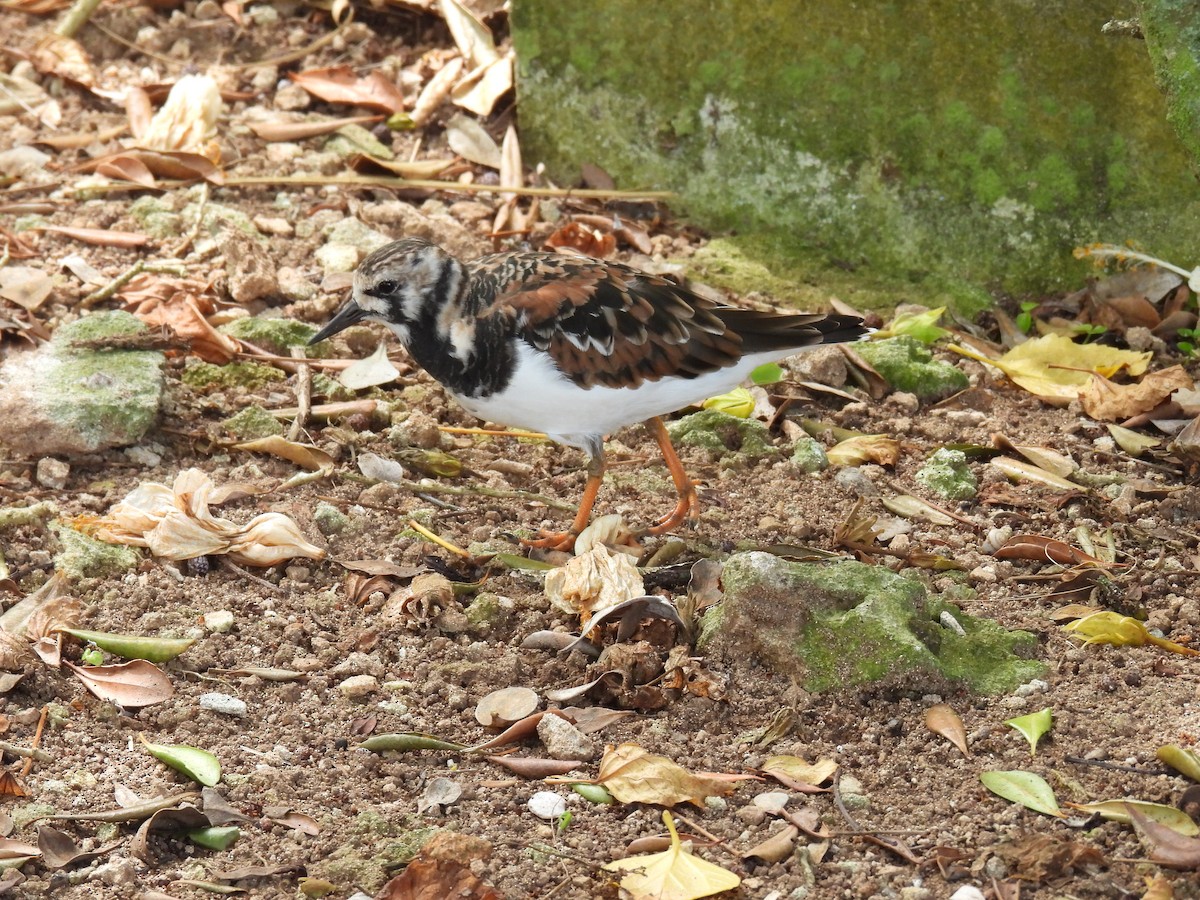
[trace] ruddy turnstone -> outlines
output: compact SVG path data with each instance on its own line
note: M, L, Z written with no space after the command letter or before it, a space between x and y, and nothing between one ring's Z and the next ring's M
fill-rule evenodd
M618 263L578 256L541 252L501 252L464 263L428 241L407 237L372 252L357 269L350 299L310 342L320 342L363 320L381 321L395 333L410 355L466 409L483 420L545 433L557 442L582 449L590 456L587 485L570 531L549 533L527 544L569 550L589 519L604 472L603 439L623 427L644 421L659 444L679 497L676 507L647 530L654 534L668 532L699 510L696 491L673 448L661 416L734 388L759 366L819 345L859 340L870 332L857 316L771 313L717 304L667 280Z

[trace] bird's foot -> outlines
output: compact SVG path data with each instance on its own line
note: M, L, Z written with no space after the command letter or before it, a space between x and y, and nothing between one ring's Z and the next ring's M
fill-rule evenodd
M551 550L565 552L572 552L578 535L571 531L557 532L541 530L538 538L521 538L522 545L535 549Z
M700 509L698 496L693 486L681 496L675 508L669 513L656 520L654 524L645 530L644 534L660 535L674 530L689 520L694 520L699 514Z

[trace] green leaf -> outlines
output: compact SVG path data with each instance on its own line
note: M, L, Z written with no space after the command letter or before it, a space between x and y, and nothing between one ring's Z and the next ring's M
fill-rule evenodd
M211 787L219 782L221 775L220 762L214 754L201 749L185 745L167 745L148 742L143 735L139 735L140 740L151 755L165 764L202 785Z
M1200 756L1197 752L1174 745L1166 745L1159 748L1156 754L1159 760L1169 765L1187 777L1200 783Z
M1008 720L1004 723L1019 731L1029 742L1031 750L1031 756L1035 756L1038 742L1052 727L1052 709L1048 707L1038 712L1018 717Z
M736 388L732 391L706 399L701 405L705 409L713 409L740 418L749 418L754 409L754 398L745 388Z
M155 663L166 662L180 655L195 643L196 638L163 638L118 634L69 628L58 629L80 640L94 644L101 649L116 656L127 659L140 659Z
M611 804L616 801L611 794L603 785L580 783L576 783L571 786L572 791L576 793L589 802L595 804Z
M981 773L980 778L985 787L1002 798L1023 806L1034 811L1061 818L1065 817L1058 805L1052 789L1045 780L1035 773L1019 770L1002 771L994 770Z
M1070 807L1084 812L1097 814L1106 820L1132 825L1132 819L1129 813L1131 807L1144 816L1182 835L1190 837L1200 835L1200 826L1185 812L1177 807L1143 801L1126 799L1116 799L1088 804L1068 803Z
M81 653L81 662L87 666L99 666L103 664L104 660L104 655L102 651L94 647L86 650Z
M784 371L780 365L776 363L768 363L758 367L751 372L750 377L753 384L760 386L765 386L777 383L783 380L784 376Z
M240 837L240 829L235 826L215 826L204 828L187 831L188 838L194 843L205 848L219 851L227 849L230 845Z
M891 337L905 335L912 337L923 343L931 344L951 333L936 324L946 310L945 306L917 313L904 313L897 316L882 332L883 337Z
M459 751L467 749L467 745L440 740L432 736L418 733L388 733L373 736L362 742L359 747L375 752L393 751L400 752L407 752L421 750L444 750Z

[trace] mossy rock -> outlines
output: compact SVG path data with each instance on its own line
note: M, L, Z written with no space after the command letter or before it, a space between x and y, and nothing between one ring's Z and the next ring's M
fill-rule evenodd
M873 342L860 342L854 349L886 379L894 390L915 394L921 400L935 401L965 389L969 385L968 376L954 365L934 358L929 349L918 340L906 335Z
M87 536L64 524L52 522L51 527L60 544L60 549L54 558L56 568L72 579L108 577L124 573L136 567L142 556L131 547L103 542Z
M223 425L233 436L241 440L252 440L282 434L284 430L283 425L266 410L260 406L252 404L225 420Z
M245 361L221 365L199 362L187 366L181 374L181 380L187 385L195 389L221 389L233 387L253 389L258 389L285 381L287 377L285 373L275 367L253 362Z
M771 444L769 432L765 425L757 420L739 418L717 410L706 409L671 422L667 425L669 436L677 445L697 447L707 451L715 457L732 464L739 458L755 459L777 452L776 448Z
M928 595L923 583L879 567L851 561L823 564L790 562L760 551L733 555L726 563L722 576L725 598L718 613L708 613L701 624L701 646L744 660L749 653L783 675L796 677L810 691L821 691L893 677L916 690L933 690L946 680L985 694L1003 693L1041 674L1044 666L1029 658L1037 645L1033 634L1006 630L991 620L969 616L952 604ZM944 612L955 618L963 633L942 623Z
M939 496L949 500L961 501L973 498L978 493L978 481L968 465L966 455L961 451L942 448L933 453L915 476L916 481Z
M288 356L292 347L305 347L309 356L317 357L321 355L319 347L308 347L308 342L316 334L318 329L310 324L291 319L261 316L252 316L236 319L222 326L219 330L232 337L247 341L280 356Z

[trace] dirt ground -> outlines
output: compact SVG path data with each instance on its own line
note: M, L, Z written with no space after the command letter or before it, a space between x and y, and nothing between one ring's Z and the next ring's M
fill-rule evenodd
M564 786L544 786L470 754L445 750L379 755L356 746L370 733L415 731L470 745L490 736L473 716L477 702L494 689L521 684L541 694L587 681L587 658L520 647L535 630L575 631L579 622L550 606L539 573L476 566L407 531L408 519L428 512L432 529L451 543L501 542L520 554L513 530L565 524L571 514L530 499L535 493L573 504L586 477L579 453L542 442L448 435L437 440L463 463L459 495L420 496L417 489L370 483L357 474L355 453L393 454L389 425L363 417L311 425L302 437L337 459L332 477L229 505L223 513L241 521L268 508L288 514L334 558L385 560L485 585L455 600L466 608L485 594L497 612L482 620L385 616L384 594L348 598L346 569L327 559L249 570L145 560L132 572L73 585L86 610L82 627L109 632L200 636L193 647L166 667L177 693L167 702L124 712L87 694L69 673L35 665L0 701L3 741L28 748L44 706L52 710L22 797L0 799L10 839L37 841L30 814L112 810L117 785L147 797L189 790L191 782L148 757L136 738L202 747L218 755L225 773L218 789L248 819L232 847L214 852L174 837L155 838L151 862L132 855L135 824L66 823L60 826L87 847L116 844L93 861L56 871L31 861L10 897L200 897L195 884L245 866L285 867L282 873L235 882L252 897L294 897L301 873L330 882L333 897L374 896L432 826L486 840L491 854L470 868L506 898L617 896L603 863L624 856L630 841L662 832L661 808L636 804L592 805ZM807 396L789 411L902 441L897 465L800 476L784 454L731 471L697 450L682 450L686 466L702 483L703 512L675 565L749 546L789 543L836 551L835 532L858 492L924 493L912 476L927 456L945 443L989 444L994 433L1067 452L1088 472L1154 480L1166 495L1079 493L1063 504L1042 488L1013 488L1001 502L965 501L954 508L971 525L916 525L908 541L961 563L964 574L905 568L935 590L968 583L966 611L1036 635L1045 680L996 698L894 677L872 687L810 695L749 659L713 662L729 689L721 701L685 694L659 710L635 713L592 735L600 746L634 742L693 771L746 772L774 753L837 760L848 819L829 794L790 793L789 808L814 810L832 834L816 862L805 845L773 864L741 856L782 826L752 801L774 783L745 781L719 803L680 809L682 830L724 842L696 852L741 875L744 898L944 898L966 884L995 896L1110 898L1143 895L1148 877L1162 875L1178 897L1200 897L1195 873L1155 866L1129 826L1085 817L1062 822L999 799L979 783L982 771L1024 769L1042 774L1064 802L1130 797L1174 806L1190 783L1154 756L1162 744L1194 745L1200 733L1200 669L1194 659L1150 647L1080 647L1047 614L1059 606L1050 564L997 560L982 549L990 530L1004 526L1073 543L1072 529L1111 530L1125 568L1112 569L1105 602L1179 641L1200 634L1195 521L1200 493L1178 465L1140 463L1111 448L1104 428L1073 409L1053 409L973 363L946 353L977 385L970 408L918 406L905 394L870 402ZM138 40L155 55L139 56L91 27L78 36L108 80L175 79L187 63L227 65L222 84L240 89L220 138L230 174L272 176L306 171L323 138L300 142L296 155L270 150L242 125L250 106L271 107L283 70L344 62L366 69L397 53L406 66L451 41L435 17L408 11L369 12L339 40L279 72L245 65L288 47L304 46L330 29L326 15L282 6L279 21L241 29L190 4L174 13L145 6L107 7L96 17L108 30ZM16 446L0 462L0 507L51 500L63 519L104 513L142 481L170 482L183 469L199 467L216 481L279 485L298 472L291 462L234 450L221 422L252 402L269 409L295 405L297 376L255 388L203 389L182 382L188 354L173 352L161 422L142 442L149 455L116 450L73 460L64 488L46 488ZM289 227L264 235L272 262L320 285L321 230L304 224L355 215L386 233L398 227L397 204L418 205L454 241L466 234L485 249L497 199L445 193L265 186L211 189L210 202L236 208L253 221L286 220ZM71 166L115 145L50 151L50 180L19 181L0 195L0 202L42 202L46 224L140 231L128 208L138 191L76 196ZM669 478L650 437L637 427L615 436L598 510L644 524L673 504ZM478 425L421 372L404 366L398 383L362 394L393 401L396 422ZM47 232L22 234L44 265L78 252L109 278L180 243L178 235L137 249L91 246ZM0 533L0 547L15 582L29 592L51 575L58 539L41 523ZM57 96L66 133L123 123L123 111L69 84ZM322 290L310 301L271 295L250 307L320 325L344 294ZM679 261L703 238L668 223L649 223L653 262ZM969 758L924 726L925 710L940 701L956 708L970 738ZM448 153L439 125L449 108L422 132L383 134L399 155ZM85 287L67 278L35 316L50 329L75 317ZM1055 725L1035 756L1004 720L1052 706ZM54 20L5 10L0 17L11 47L32 47ZM532 793L547 789L562 794L572 815L565 829L537 818L526 807ZM51 133L26 115L0 118L0 152ZM796 726L767 749L743 740L790 706ZM428 784L442 776L462 788L456 802L419 811ZM203 710L198 698L212 690L235 695L249 707L241 717ZM325 536L313 520L322 499L349 517L348 528ZM201 281L224 276L220 253L183 260ZM304 676L290 681L215 673L252 666L294 670ZM919 865L863 835L903 839ZM233 614L229 633L209 631L204 617L220 610ZM512 112L500 107L488 128L501 137ZM375 678L363 692L346 686L355 675ZM985 486L1004 480L973 463ZM312 819L281 822L277 806ZM315 102L310 109L337 116L349 111ZM485 496L480 487L520 493L513 498ZM875 495L865 511L887 516ZM22 342L9 333L0 357ZM520 752L543 756L535 740ZM10 771L25 760L5 754Z

